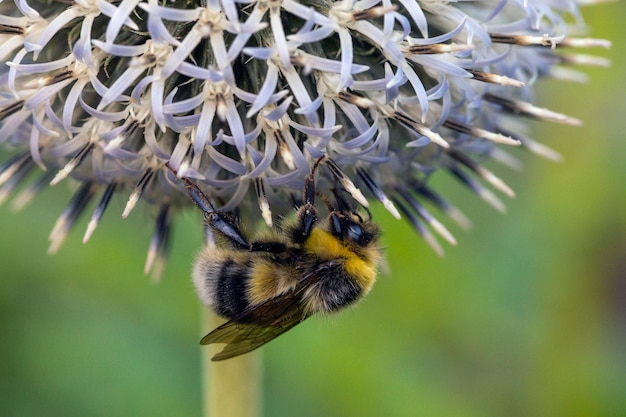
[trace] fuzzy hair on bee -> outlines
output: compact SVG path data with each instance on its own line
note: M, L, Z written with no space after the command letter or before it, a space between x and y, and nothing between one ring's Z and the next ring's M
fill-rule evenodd
M289 330L312 315L333 313L355 303L369 293L376 279L382 255L379 243L380 231L367 212L367 217L355 211L343 196L341 190L333 189L334 203L322 195L329 215L320 220L315 204L315 172L324 157L316 161L305 181L302 202L293 218L288 218L280 224L250 240L242 233L234 217L215 210L207 196L191 181L185 178L187 193L203 212L205 226L216 236L216 243L208 245L200 252L194 265L192 277L197 292L202 302L228 321L202 338L201 344L226 343L224 349L213 357L214 361L228 359L254 350Z

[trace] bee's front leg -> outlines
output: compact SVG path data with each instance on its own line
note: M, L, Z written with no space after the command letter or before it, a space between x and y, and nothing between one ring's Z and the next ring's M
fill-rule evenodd
M311 173L306 177L302 195L303 204L298 211L298 227L296 231L297 236L293 236L296 241L302 242L309 237L314 224L316 223L318 219L317 212L314 206L316 192L315 189L315 172L318 166L325 157L323 156L316 161L311 170Z
M206 194L193 182L187 178L181 178L186 184L185 188L189 196L199 208L203 211L205 224L213 230L229 240L238 248L252 250L252 245L245 239L238 226L231 217L223 213L216 211ZM173 174L177 176L177 171L168 163L164 164Z
M215 231L231 241L237 248L252 250L252 246L243 236L239 228L230 217L217 211L205 212L205 224Z

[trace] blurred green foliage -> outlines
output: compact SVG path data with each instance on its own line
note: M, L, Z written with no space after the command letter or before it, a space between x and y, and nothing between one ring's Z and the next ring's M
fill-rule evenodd
M517 191L518 199L508 202L508 215L500 216L441 174L434 177L437 186L471 217L475 226L470 233L451 227L460 242L439 259L407 226L379 210L374 215L383 224L391 275L382 277L365 303L336 317L311 320L263 348L266 361L264 407L266 416L550 416L626 416L626 186L626 142L624 138L626 95L625 1L585 9L594 36L615 40L613 49L606 54L614 61L611 69L586 69L593 81L583 86L550 81L541 92L540 103L586 120L584 129L542 124L536 135L564 154L565 164L555 164L523 155L526 166L520 174L493 166ZM188 278L193 256L202 243L198 216L190 212L176 223L173 252L162 281L157 286L141 274L152 225L140 206L125 222L116 215L124 208L121 199L115 200L89 245L80 242L87 219L83 218L56 256L46 256L48 233L70 196L67 183L46 191L18 215L6 205L0 208L0 416L200 416L199 307Z

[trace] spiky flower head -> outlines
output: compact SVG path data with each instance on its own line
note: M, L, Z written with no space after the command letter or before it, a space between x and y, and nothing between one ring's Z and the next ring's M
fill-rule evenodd
M318 187L324 191L338 182L365 206L369 201L361 192L380 201L396 217L404 216L437 251L441 250L429 229L453 243L455 238L423 207L426 200L463 225L469 224L464 216L427 184L435 171L446 171L499 211L504 207L491 188L512 197L513 191L481 162L489 158L513 167L518 163L510 148L520 147L555 160L559 154L526 136L525 121L528 117L579 126L580 121L533 105L533 84L543 76L580 80L581 74L567 67L571 64L606 65L605 60L566 52L573 47L607 47L606 41L568 36L583 24L578 5L589 0L491 0L452 2L436 0L200 0L66 0L5 0L0 3L0 140L17 149L16 156L0 168L3 197L33 170L44 172L14 200L20 206L45 184L55 185L70 176L81 184L51 234L51 251L59 246L79 214L94 197L98 200L84 239L89 239L115 191L127 195L126 218L139 200L159 208L149 261L166 252L169 225L175 209L190 204L165 162L181 176L194 179L222 211L242 210L252 219L261 214L267 224L292 208L291 195L298 195L313 160L326 156Z

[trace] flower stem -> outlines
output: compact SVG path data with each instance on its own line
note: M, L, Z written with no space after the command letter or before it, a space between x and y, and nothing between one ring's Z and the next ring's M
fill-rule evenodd
M212 362L211 357L221 350L223 346L201 346L203 383L203 416L208 417L260 417L262 409L261 399L262 395L262 373L261 356L258 350L250 353L220 362ZM213 313L210 309L202 307L202 321L203 335L207 333L223 323L223 319Z

